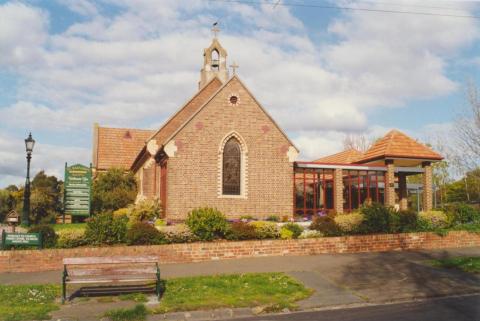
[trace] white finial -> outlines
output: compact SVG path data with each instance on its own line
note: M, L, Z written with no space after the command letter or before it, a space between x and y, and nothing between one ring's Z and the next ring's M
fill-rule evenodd
M213 26L211 30L214 36L214 38L217 38L217 36L220 31L220 29L218 27L218 22L214 22L216 23L213 23Z
M236 72L236 69L239 68L239 65L234 61L232 65L229 66L232 68L232 71L235 76Z

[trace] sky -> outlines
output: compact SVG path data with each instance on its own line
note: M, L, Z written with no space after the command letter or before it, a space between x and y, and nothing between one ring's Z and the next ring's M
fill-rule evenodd
M380 137L394 127L424 142L448 139L454 120L465 106L465 89L468 82L480 83L480 3L475 1L384 0L380 1L316 0L97 0L56 0L0 1L0 186L24 183L26 167L24 140L30 131L36 141L32 162L32 174L43 170L62 179L65 162L90 164L92 156L92 129L95 122L103 126L156 129L197 91L204 50L212 41L211 25L217 21L220 27L219 40L228 53L228 65L234 61L239 65L238 75L301 151L300 159L310 160L342 150L342 143L346 135L363 135L370 138Z

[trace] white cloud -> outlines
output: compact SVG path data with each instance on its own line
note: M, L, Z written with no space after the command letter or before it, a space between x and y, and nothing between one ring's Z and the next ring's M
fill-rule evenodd
M73 12L83 15L87 16L96 15L98 14L98 10L96 6L92 1L86 0L57 0L59 3L67 7Z
M301 148L304 159L312 159L341 149L341 142L346 132L373 133L376 127L368 128L367 113L377 108L400 107L411 99L436 97L456 91L457 85L444 71L463 49L479 38L478 23L473 19L459 19L405 15L367 14L344 12L327 28L334 40L318 43L308 28L285 6L230 4L192 0L187 7L181 1L165 0L160 7L157 1L106 1L101 2L57 0L85 18L71 25L64 33L48 34L48 16L43 10L15 2L0 6L0 63L14 68L21 81L17 89L19 98L14 104L0 108L1 127L34 128L55 133L89 129L94 121L109 125L135 127L161 123L195 92L202 61L202 50L209 45L211 22L219 20L225 30L220 33L220 40L229 53L229 62L236 61L240 64L239 74L259 100ZM106 14L99 6L106 3L118 7L117 14ZM91 137L85 137L84 144L89 144ZM464 7L464 13L468 14L469 7Z
M71 163L79 163L89 164L91 157L91 149L85 148L47 144L40 142L36 142L32 156L31 167L31 177L33 178L39 171L43 170L49 175L53 175L63 180L64 175L63 170L65 162ZM26 173L26 156L24 146L24 142L22 138L14 137L4 132L0 132L0 188L12 184L24 184Z
M27 63L39 63L44 49L43 47L48 37L47 32L48 17L45 12L37 8L31 7L21 3L14 2L0 5L0 66L16 66Z

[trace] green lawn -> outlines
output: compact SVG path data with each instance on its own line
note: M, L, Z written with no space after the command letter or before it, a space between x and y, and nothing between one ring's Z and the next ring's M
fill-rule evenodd
M71 224L53 224L52 227L53 227L55 231L68 230L84 230L86 227L86 223L73 223Z
M251 274L231 275L223 275L199 277L178 278L167 280L164 294L158 306L153 309L153 313L162 313L176 311L184 311L202 309L210 309L224 307L252 307L261 305L276 306L280 310L284 307L292 308L296 301L309 297L313 291L304 287L301 283L282 273L249 273Z
M0 285L0 321L7 321L34 320L40 320L49 319L49 313L59 308L55 302L55 298L58 298L60 294L60 287L55 285L20 285L10 286Z
M248 274L221 275L170 279L165 282L165 290L159 304L152 309L152 313L158 313L227 307L253 307L261 305L267 307L266 311L271 312L281 310L286 307L291 309L295 307L295 302L310 296L313 292L298 281L282 273L252 273ZM60 285L0 285L0 321L20 321L49 319L49 313L59 308ZM116 320L143 320L145 316L144 308L141 304L133 309L123 309L110 311L109 316ZM117 297L105 297L114 300L132 300L138 302L146 302L146 296L142 294L133 294ZM95 299L100 302L101 298Z
M433 266L445 268L454 268L462 270L466 272L475 273L480 273L480 257L456 257L458 258L444 259L436 260L432 260L431 263Z
M148 310L146 308L143 304L138 304L140 305L136 305L134 308L128 309L118 309L112 310L106 313L105 316L109 318L113 321L142 321L146 320L148 314Z

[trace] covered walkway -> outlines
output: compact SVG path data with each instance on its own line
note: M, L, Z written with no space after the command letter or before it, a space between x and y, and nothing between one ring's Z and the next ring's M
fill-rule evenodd
M364 153L354 150L349 150L325 157L312 162L296 162L293 176L294 184L294 215L312 215L323 211L348 212L356 209L365 204L376 202L395 207L402 211L408 209L408 190L407 177L413 175L422 175L422 210L431 210L433 206L432 173L432 163L443 159L441 155L397 130L392 130L372 145L372 147ZM413 187L418 192L420 187L417 185Z

